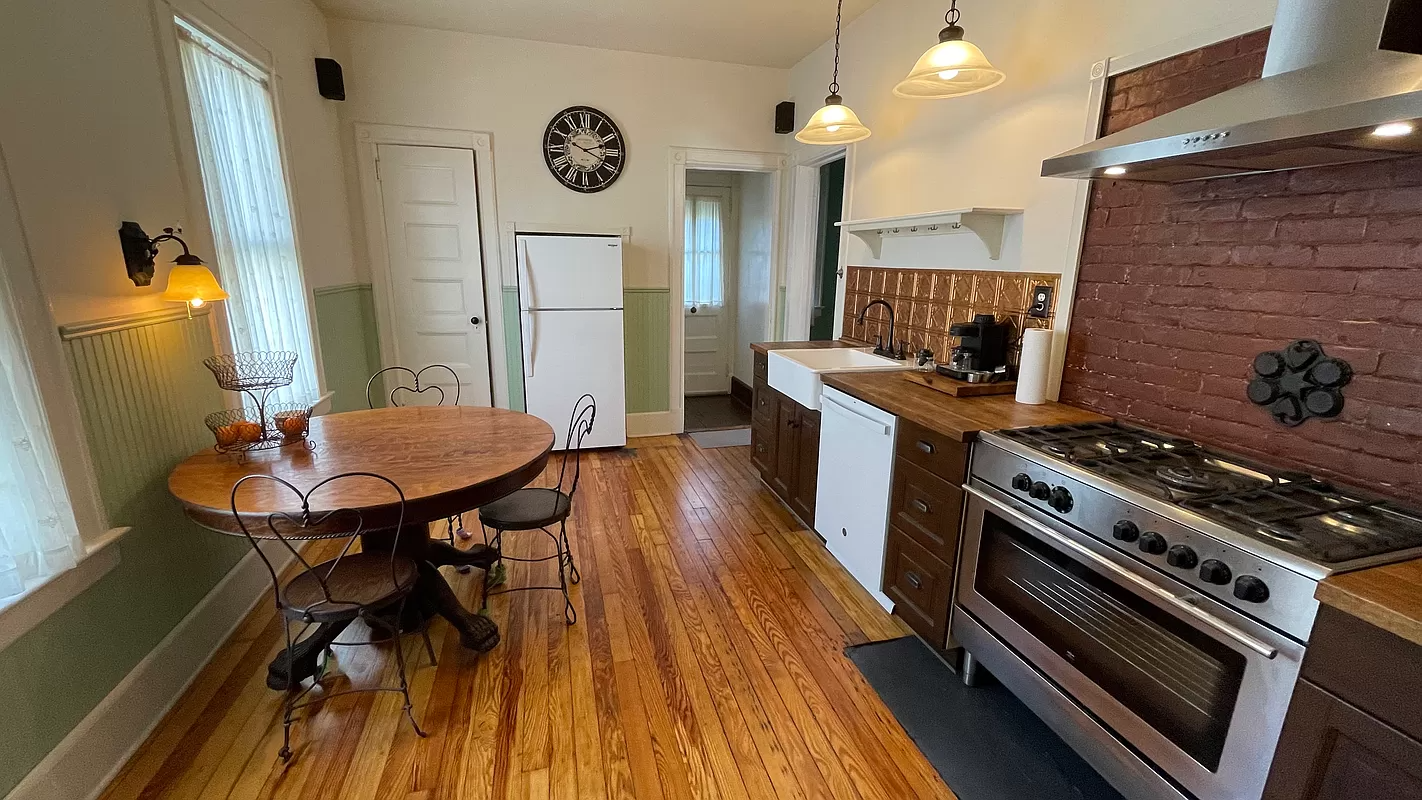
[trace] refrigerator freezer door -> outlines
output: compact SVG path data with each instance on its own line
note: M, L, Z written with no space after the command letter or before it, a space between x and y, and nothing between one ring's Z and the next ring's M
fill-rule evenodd
M622 243L620 238L604 236L520 236L517 240L518 274L521 307L529 309L619 309L623 307L622 275Z
M585 393L593 395L597 408L594 429L584 441L584 447L609 447L626 445L623 337L623 312L619 310L575 310L571 311L528 311L532 333L527 352L525 388L527 412L547 421L556 431L555 449L564 449L569 417L578 398Z

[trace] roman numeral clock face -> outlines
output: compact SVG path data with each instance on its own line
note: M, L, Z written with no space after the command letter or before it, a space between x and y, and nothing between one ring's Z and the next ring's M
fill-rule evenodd
M575 106L564 110L553 117L544 133L543 148L546 163L550 171L563 185L577 192L592 193L608 188L622 173L626 157L625 144L620 130L605 114L591 107Z

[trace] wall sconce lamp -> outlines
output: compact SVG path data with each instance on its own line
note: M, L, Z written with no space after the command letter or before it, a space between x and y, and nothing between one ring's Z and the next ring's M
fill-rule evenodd
M174 260L166 288L160 298L165 301L186 303L190 319L192 310L212 301L226 300L230 297L222 288L213 274L200 258L191 253L185 241L177 235L173 228L165 228L163 234L152 238L135 222L125 221L118 230L129 276L138 287L150 285L154 274L159 245L166 241L177 241L183 248L183 253Z

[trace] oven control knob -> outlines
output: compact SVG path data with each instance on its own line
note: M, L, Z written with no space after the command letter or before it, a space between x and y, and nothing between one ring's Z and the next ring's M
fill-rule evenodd
M1170 566L1188 570L1194 568L1198 562L1197 554L1189 547L1185 545L1175 545L1170 548L1167 554L1167 562Z
M1167 543L1164 537L1159 533L1152 531L1146 531L1139 536L1138 547L1141 551L1154 555L1159 555L1166 552L1167 548Z
M1048 501L1049 505L1055 510L1061 513L1066 513L1070 511L1074 504L1074 500L1069 490L1065 487L1058 486L1052 489Z
M1011 488L1018 491L1026 491L1030 490L1033 482L1030 476L1025 473L1020 473L1011 480Z
M1216 559L1207 559L1200 565L1199 576L1205 582L1218 585L1226 585L1230 583L1232 576L1230 568L1224 563Z
M1265 602L1269 597L1269 590L1264 581L1257 577L1250 575L1245 575L1238 578L1235 582L1233 593L1235 597L1248 602L1259 603Z
M1051 488L1044 482L1039 481L1033 483L1030 488L1029 493L1030 497L1037 500L1047 500L1051 494Z
M1125 542L1132 542L1137 540L1140 536L1140 530L1136 523L1129 520L1119 520L1113 527L1112 536L1116 539Z

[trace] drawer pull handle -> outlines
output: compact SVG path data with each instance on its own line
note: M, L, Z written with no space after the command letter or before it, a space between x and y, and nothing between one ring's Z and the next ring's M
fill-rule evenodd
M930 512L931 508L927 503L919 499L915 499L910 502L916 510L917 509L920 513L926 514Z
M911 570L905 573L905 580L916 590L922 588L922 581L919 575Z
M933 444L924 440L919 440L916 444L919 449L926 454L932 454L935 452L935 448Z

